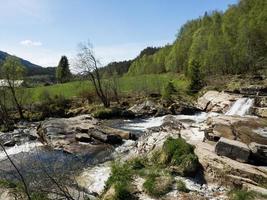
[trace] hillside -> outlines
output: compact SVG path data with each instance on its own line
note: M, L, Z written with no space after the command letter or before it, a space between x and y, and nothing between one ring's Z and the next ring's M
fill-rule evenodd
M55 68L52 67L44 68L38 65L32 63L24 59L20 58L19 58L24 67L26 68L27 72L26 71L27 76L44 75L49 75L54 76L55 72ZM8 55L9 56L11 55L5 52L1 51L0 52L0 63L4 62L4 61Z
M203 17L189 21L181 27L174 43L161 49L153 55L145 55L135 60L130 66L128 74L133 75L172 72L190 73L190 64L193 60L199 62L201 67L201 71L204 75L221 74L239 74L257 70L267 66L267 62L266 58L267 54L267 0L240 0L238 4L230 6L224 13L216 11L205 13Z

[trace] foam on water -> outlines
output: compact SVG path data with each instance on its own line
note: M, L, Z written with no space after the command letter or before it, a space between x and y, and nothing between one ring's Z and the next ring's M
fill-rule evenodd
M161 125L163 124L163 120L165 116L161 116L163 117L154 117L142 120L143 121L137 122L132 122L132 121L128 123L125 124L122 128L133 130L136 130L143 131L147 129L152 127L156 127Z
M32 143L27 142L27 143L20 145L15 145L14 147L8 148L7 147L6 151L9 156L14 155L25 152L29 152L40 146L42 146L42 143L38 142L30 142ZM7 158L5 153L4 153L1 148L0 155L0 161L5 159Z
M244 116L248 114L249 114L250 109L253 105L254 103L254 99L248 98L241 98L237 100L233 105L226 113L226 115L235 115Z

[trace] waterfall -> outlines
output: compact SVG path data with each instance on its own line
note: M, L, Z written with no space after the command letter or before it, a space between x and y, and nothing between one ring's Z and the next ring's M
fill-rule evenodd
M238 99L226 113L226 115L236 115L243 116L249 114L249 111L251 107L252 107L254 103L254 99L248 98L241 98L239 99Z

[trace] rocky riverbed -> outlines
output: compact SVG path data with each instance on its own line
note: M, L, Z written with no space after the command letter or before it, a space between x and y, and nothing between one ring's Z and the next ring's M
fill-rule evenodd
M91 198L96 198L104 192L105 184L111 173L110 160L119 160L124 162L136 157L149 156L163 145L164 141L170 137L177 138L182 137L189 143L195 146L195 152L203 169L195 178L188 178L177 176L173 178L183 180L190 192L185 194L174 187L163 199L191 198L214 199L227 199L227 192L234 187L248 188L267 195L266 189L261 186L267 184L267 170L264 166L267 156L266 143L267 139L265 131L267 126L267 119L252 116L254 101L249 98L245 98L240 94L232 94L209 91L199 99L196 109L179 107L179 112L204 110L193 115L166 115L141 119L121 120L111 120L107 121L97 120L89 115L83 115L71 118L49 119L39 123L20 123L13 132L5 133L0 133L0 138L7 152L32 184L37 180L42 181L47 178L47 173L56 174L66 178L70 182L75 180L75 184L67 184L71 189L85 194ZM7 159L6 154L0 149L0 162L1 178L14 179L15 170ZM147 115L163 112L161 107L157 112L157 106L151 102L133 107L131 111ZM144 180L140 177L135 177L134 185L138 199L154 199L145 193L142 187ZM230 147L234 149L231 153L223 150ZM7 198L0 195L0 199ZM265 105L263 102L256 105ZM238 141L239 143L230 141Z

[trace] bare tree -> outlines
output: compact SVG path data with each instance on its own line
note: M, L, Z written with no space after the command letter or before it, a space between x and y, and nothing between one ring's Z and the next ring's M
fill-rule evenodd
M79 51L77 55L77 66L82 74L83 76L88 77L91 82L92 82L94 89L97 95L105 107L109 107L110 106L110 102L107 93L105 93L102 82L103 80L99 72L99 70L100 62L97 60L93 51L92 45L88 42L86 43L81 43L79 46Z

